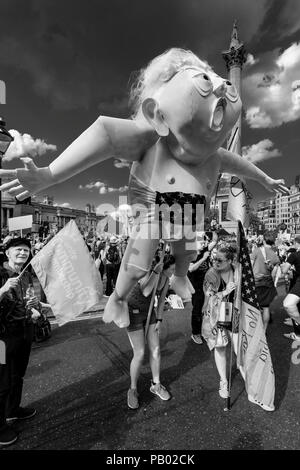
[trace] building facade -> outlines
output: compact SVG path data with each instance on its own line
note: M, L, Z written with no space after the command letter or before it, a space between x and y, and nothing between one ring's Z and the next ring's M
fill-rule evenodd
M257 209L256 214L264 224L266 230L275 230L279 229L280 225L285 224L287 228L287 232L293 235L300 234L300 177L296 175L295 184L290 187L288 195L282 195L281 193L277 193L275 197L264 200L257 203Z
M21 202L18 201L8 193L4 192L2 196L2 200L1 209L2 215L1 219L2 225L1 229L4 234L8 232L8 222L9 218L32 215L33 219L32 229L27 231L44 236L50 233L55 233L65 226L71 220L75 221L81 233L88 237L96 235L97 224L104 217L96 214L94 205L87 204L85 210L71 208L58 205L54 203L53 197L45 196L42 200L30 198Z
M291 233L300 235L300 193L299 176L297 176L296 179L295 184L291 186L290 190L289 203L289 228Z
M265 230L271 231L276 230L278 223L277 225L276 218L276 198L268 198L268 199L261 201L257 203L257 213L256 213L259 218L264 226Z

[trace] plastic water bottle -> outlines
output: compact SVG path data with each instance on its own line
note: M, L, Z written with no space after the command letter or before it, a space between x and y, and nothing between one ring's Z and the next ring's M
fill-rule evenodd
M25 298L27 302L28 301L34 297L35 297L35 293L34 288L32 284L30 284L26 290ZM31 317L33 319L34 317L35 321L40 315L39 311L37 310L33 307L29 308L27 306L27 311Z
M33 285L31 283L31 286L30 284L26 290L26 292L25 296L26 300L28 300L32 299L35 295L35 293Z

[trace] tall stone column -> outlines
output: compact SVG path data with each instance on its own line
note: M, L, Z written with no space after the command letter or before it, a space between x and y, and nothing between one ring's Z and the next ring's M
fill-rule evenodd
M246 60L246 54L244 44L238 39L237 21L235 21L233 27L230 45L228 50L222 52L222 56L225 62L228 73L228 78L230 82L234 84L241 97L241 74L243 66ZM232 132L232 136L238 127L238 137L237 141L236 148L237 153L241 154L241 114Z
M246 54L244 44L239 40L237 26L237 21L235 21L233 27L230 44L228 50L222 52L222 56L225 62L228 73L228 80L233 84L234 84L241 97L241 76L243 65L246 60ZM223 178L221 178L216 198L218 202L219 210L219 221L224 229L231 233L232 232L236 232L236 228L237 224L235 222L224 219L228 202L230 187L230 180ZM241 155L241 129L242 117L241 114L238 120L232 131L231 135L228 140L229 143L233 137L237 131L235 151Z

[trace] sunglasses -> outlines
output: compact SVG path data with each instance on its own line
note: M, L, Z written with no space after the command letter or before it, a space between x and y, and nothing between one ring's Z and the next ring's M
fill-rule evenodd
M225 259L216 258L212 261L216 262L221 263L225 261L229 261Z

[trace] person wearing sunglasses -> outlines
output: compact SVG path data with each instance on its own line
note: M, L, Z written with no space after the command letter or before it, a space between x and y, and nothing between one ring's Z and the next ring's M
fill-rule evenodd
M222 302L226 301L226 305L233 302L234 292L236 285L234 277L234 262L236 249L230 246L219 247L213 260L213 265L207 272L204 279L204 286L205 300L203 308L202 337L205 339L210 350L214 350L214 356L217 369L220 377L219 394L222 398L228 398L228 384L226 372L227 363L226 362L226 348L229 342L229 337L232 339L235 351L237 344L237 332L231 333L232 325L228 322L227 326L221 326L220 321L220 314L222 306Z
M127 404L130 409L139 409L139 404L137 388L137 384L144 358L146 342L145 335L147 336L147 340L149 351L149 358L152 377L150 392L158 396L161 400L166 401L170 400L171 396L168 390L160 383L160 364L161 360L159 336L160 327L162 320L165 298L169 288L170 279L175 270L175 259L173 255L166 254L160 262L160 258L157 263L149 273L137 283L131 291L128 299L130 323L127 329L128 337L132 348L133 356L130 365L130 378L131 382L130 387L127 393ZM147 332L145 332L149 310L151 306L151 297L156 285L157 305L150 314L149 326Z
M191 339L197 344L203 344L201 333L202 325L202 312L204 301L204 297L203 284L205 275L211 265L210 257L212 249L216 246L218 238L217 232L213 232L211 241L210 242L208 234L202 233L197 234L197 258L190 264L188 274L189 280L190 280L195 291L192 295L192 305L191 326L192 332Z

